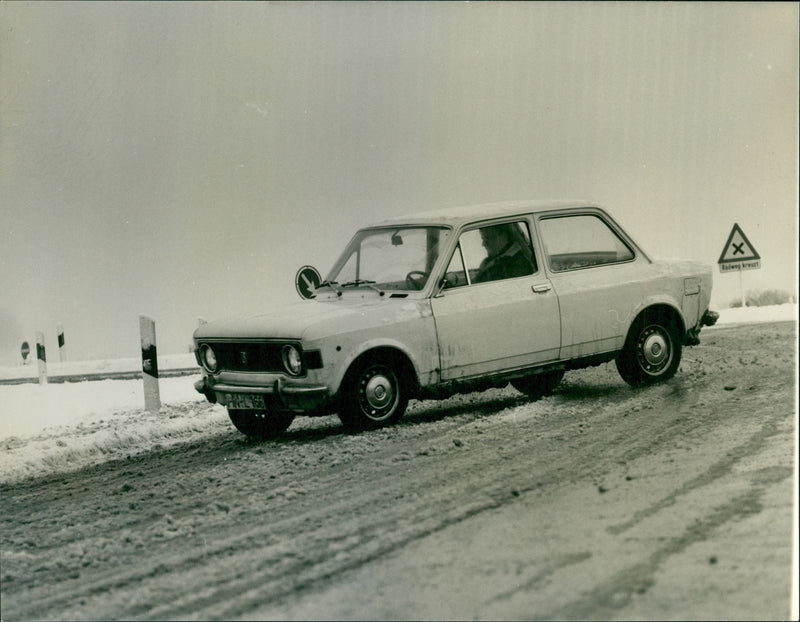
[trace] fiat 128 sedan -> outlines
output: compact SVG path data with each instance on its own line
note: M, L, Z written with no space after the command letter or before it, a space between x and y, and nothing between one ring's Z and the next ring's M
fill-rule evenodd
M603 208L581 202L518 202L449 209L389 219L358 230L325 278L308 293L310 299L288 305L282 312L206 323L194 332L195 351L204 376L195 386L210 401L225 405L235 427L248 436L270 439L286 430L295 416L337 414L346 428L353 430L375 429L394 423L402 416L410 398L427 399L509 385L535 399L552 392L567 371L614 360L622 380L635 387L670 379L678 369L683 345L698 345L701 326L714 324L718 315L709 309L712 279L710 266L687 261L654 261Z

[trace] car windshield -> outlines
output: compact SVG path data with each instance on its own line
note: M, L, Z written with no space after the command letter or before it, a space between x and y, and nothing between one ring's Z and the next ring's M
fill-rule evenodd
M361 286L381 290L419 290L424 288L446 240L449 236L450 229L443 227L406 226L400 227L361 230L353 238L323 283L338 289Z

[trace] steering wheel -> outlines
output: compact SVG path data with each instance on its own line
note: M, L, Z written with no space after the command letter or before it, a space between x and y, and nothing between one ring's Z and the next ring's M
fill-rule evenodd
M410 288L417 290L421 290L423 287L427 278L427 274L425 272L418 270L413 270L408 273L406 277L406 282Z

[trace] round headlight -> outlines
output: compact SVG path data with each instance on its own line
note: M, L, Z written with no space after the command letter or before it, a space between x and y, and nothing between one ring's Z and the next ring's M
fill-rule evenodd
M206 370L212 373L217 371L218 363L216 356L212 348L207 344L201 345L200 356L201 360Z
M282 358L285 369L292 375L299 375L302 371L302 361L300 352L294 345L285 345L282 350Z

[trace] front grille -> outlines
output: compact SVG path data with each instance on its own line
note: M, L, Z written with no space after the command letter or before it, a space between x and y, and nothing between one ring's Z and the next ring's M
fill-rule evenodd
M286 343L256 342L231 343L227 342L209 342L216 355L218 363L218 370L223 371L278 372L284 371L281 352Z

